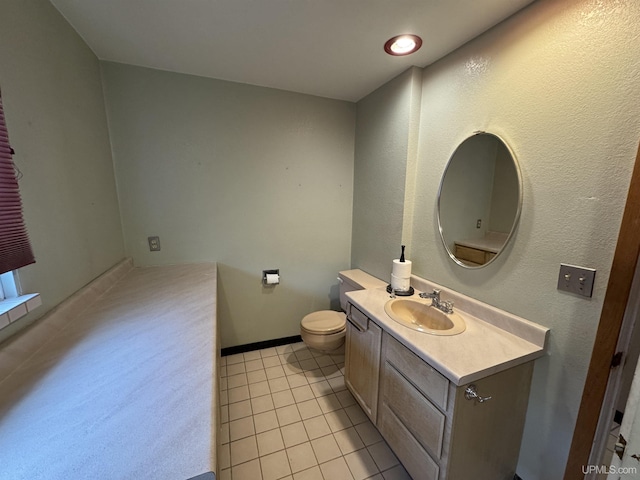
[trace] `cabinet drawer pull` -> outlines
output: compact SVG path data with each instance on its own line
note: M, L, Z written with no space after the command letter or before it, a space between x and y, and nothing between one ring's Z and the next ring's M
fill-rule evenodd
M485 397L480 396L477 392L477 387L473 384L468 386L465 390L465 398L468 400L475 400L479 403L483 403L486 401L490 400L492 398L491 396Z

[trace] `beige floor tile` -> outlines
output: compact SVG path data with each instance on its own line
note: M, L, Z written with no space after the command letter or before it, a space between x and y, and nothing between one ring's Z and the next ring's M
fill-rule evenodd
M292 473L296 473L300 471L305 470L313 466L317 465L317 461L310 443L306 442L286 449L287 455Z
M301 368L306 371L308 370L312 370L320 368L320 367L314 358L307 358L309 359L300 360L299 363Z
M233 364L243 363L244 361L244 355L241 353L237 354L231 355L225 357L226 359L226 364L227 366Z
M334 392L339 392L347 389L346 388L346 387L343 376L337 376L339 377L330 378L327 380Z
M223 423L229 422L229 406L227 405L222 405L220 409L220 421Z
M251 404L249 400L245 400L240 402L234 403L228 405L228 421L232 421L240 418L252 415Z
M274 393L285 390L290 389L290 386L288 382L286 377L279 377L281 378L269 379L268 381L271 392Z
M323 437L317 438L311 441L311 444L315 454L317 461L321 464L339 457L343 455L333 435L330 434Z
M251 416L232 421L229 423L229 427L230 441L232 442L255 434L254 422L252 417Z
M369 419L358 404L357 404L344 408L351 421L355 425L368 421Z
M261 433L279 427L278 419L275 410L270 410L253 416L255 427L256 433Z
M298 472L293 476L294 480L324 480L322 473L319 466L314 466L312 468Z
M295 388L297 387L309 385L309 383L304 373L299 373L297 374L288 375L287 377L288 383L290 386L290 388Z
M276 347L276 350L279 355L284 355L282 354L293 352L293 348L292 348L291 344L285 344L287 345L283 345Z
M230 431L229 424L230 423L226 422L221 424L220 431L220 436L219 443L222 445L230 442Z
M231 463L232 467L251 460L258 458L258 454L256 438L255 435L230 443Z
M382 437L377 429L371 422L368 421L355 426L357 432L363 442L366 446L370 446L383 440Z
M257 459L232 467L232 480L262 480L262 476L259 459Z
M383 472L382 473L384 480L412 480L408 473L406 471L400 464L396 466Z
M295 399L296 403L303 402L315 398L315 396L309 385L305 385L307 384L297 387L292 387L292 393Z
M314 417L303 421L305 428L310 439L318 438L332 433L330 428L324 416L322 415L320 416Z
M316 399L312 399L297 404L300 415L303 420L322 415L323 413L319 404Z
M223 391L228 389L228 377L221 377L220 380L220 391Z
M266 373L268 379L274 379L282 377L285 377L285 372L282 366L280 365L276 365L278 366L274 366L265 368Z
M247 385L228 389L229 403L230 404L250 399L249 389Z
M269 395L265 395L257 397L251 399L251 404L252 410L254 415L260 413L276 409L273 402L272 397L269 393Z
M351 453L344 456L345 460L355 480L363 480L372 476L378 473L378 469L367 449L362 449Z
M302 419L297 408L295 404L284 407L276 409L276 412L280 426L285 426L296 422L300 422Z
M255 351L245 352L243 354L245 363L258 359L262 359L261 358L260 350L253 350Z
M357 432L354 427L350 427L350 428L337 432L333 434L343 454L345 455L365 447Z
M278 408L290 405L296 403L293 395L291 390L282 390L284 391L274 393L272 396L275 407Z
M231 467L230 444L224 444L226 445L221 445L218 451L219 455L218 461L218 465L220 469L229 468Z
M280 429L273 429L256 435L259 455L261 456L276 452L276 451L283 450L285 447Z
M263 381L261 382L249 384L248 389L249 389L250 397L253 398L265 395L271 393L268 381Z
M382 441L368 447L367 448L379 469L386 478L385 471L399 464L398 460L385 441Z
M226 376L227 384L227 389L230 389L238 387L247 385L248 384L247 377L246 373L243 373L235 375L227 377Z
M258 360L253 360L245 362L245 368L246 372L258 371L263 370L265 366L264 365L261 359L256 359Z
M316 397L320 397L332 394L334 393L330 385L325 379L322 380L309 385L311 389Z
M262 457L261 456L260 461L263 476L263 480L276 480L292 473L285 449Z
M316 357L315 356L315 360L320 368L323 367L327 366L332 365L335 363L331 357L323 354Z
M227 376L231 376L246 372L244 361L243 363L231 364L227 365L226 370L227 368Z
M351 392L347 390L344 390L337 393L336 392L336 396L342 406L343 407L348 407L357 403Z
M310 384L315 383L319 381L325 380L325 378L321 370L319 369L315 369L317 370L312 370L306 371L304 372L307 379Z
M295 375L299 375L300 374L304 375L304 371L303 369L297 361L286 361L286 362L282 364L282 366L287 376ZM283 358L285 357L281 357L281 359Z
M260 369L262 370L258 370L247 372L247 377L249 385L250 384L261 382L267 380L266 373L264 369Z
M284 443L287 448L303 443L308 442L309 438L303 423L301 422L297 422L289 425L285 426L280 429L284 442Z
M338 410L342 408L342 406L339 401L335 394L332 394L321 397L318 397L317 401L318 401L320 407L323 413L327 413Z
M267 357L261 360L263 364L265 369L267 369L275 367L281 367L281 362L280 357L276 355L276 356Z
M343 430L353 425L344 409L341 409L336 411L327 413L324 416L332 432L334 433L338 431Z
M261 355L263 359L267 357L269 357L277 355L277 351L275 347L271 347L273 348L268 348L260 350Z
M299 362L307 359L311 359L313 358L313 354L312 353L309 349L305 348L300 348L302 349L296 349L294 353Z
M353 477L343 457L338 458L322 464L320 466L324 479L328 479L353 480Z
M410 480L409 476L344 384L344 350L330 355L310 350L302 343L225 357L224 378L221 382L221 415L223 422L219 457L220 477L224 480L364 480Z

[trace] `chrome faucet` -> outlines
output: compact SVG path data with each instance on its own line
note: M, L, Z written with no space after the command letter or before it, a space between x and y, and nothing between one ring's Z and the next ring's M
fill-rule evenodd
M453 313L453 302L449 301L441 301L440 296L441 291L435 288L432 293L426 293L424 292L419 294L420 298L428 298L432 299L431 307L432 306L446 313Z

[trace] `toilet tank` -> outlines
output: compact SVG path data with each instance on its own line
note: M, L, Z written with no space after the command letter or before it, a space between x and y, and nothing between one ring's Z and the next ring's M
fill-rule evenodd
M338 277L340 292L340 303L342 311L346 311L347 303L348 300L345 293L351 291L383 287L387 285L387 283L359 269L354 269L350 270L339 272Z

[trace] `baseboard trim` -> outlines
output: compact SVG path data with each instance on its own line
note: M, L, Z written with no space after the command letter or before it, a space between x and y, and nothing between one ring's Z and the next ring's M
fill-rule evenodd
M286 337L247 344L223 348L221 350L221 356L225 356L253 351L268 348L280 346L300 342L302 341L300 334L295 336Z

